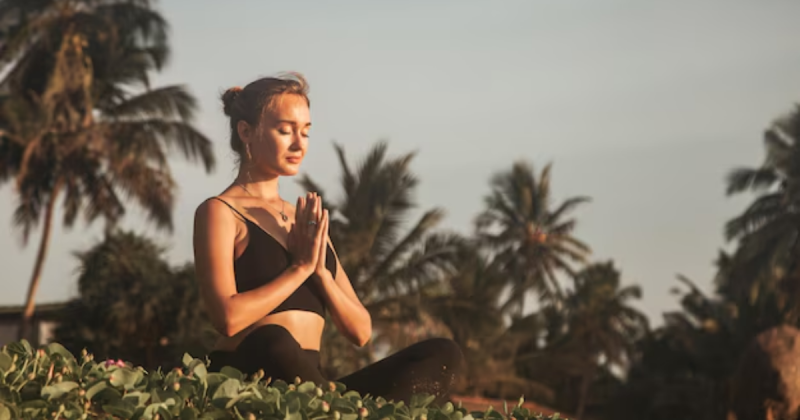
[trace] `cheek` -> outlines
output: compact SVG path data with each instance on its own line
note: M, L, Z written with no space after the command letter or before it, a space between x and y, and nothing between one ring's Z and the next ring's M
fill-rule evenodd
M274 135L271 133L266 133L261 139L258 145L259 146L259 150L263 160L268 162L273 161L288 150L291 145L291 139L287 136L282 136Z

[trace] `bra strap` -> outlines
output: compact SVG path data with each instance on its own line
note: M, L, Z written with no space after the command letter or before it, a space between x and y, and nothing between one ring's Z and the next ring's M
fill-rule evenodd
M226 201L220 198L215 196L210 198L213 199L217 200L221 202L231 209L234 212L241 218L242 218L244 222L250 220L246 217L238 210L233 206Z

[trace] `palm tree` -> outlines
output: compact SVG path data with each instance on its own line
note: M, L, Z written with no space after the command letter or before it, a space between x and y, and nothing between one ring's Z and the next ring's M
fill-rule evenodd
M211 142L190 124L197 107L194 98L180 86L151 89L149 73L161 69L169 52L166 35L166 22L144 1L121 2L110 0L45 0L34 2L16 0L0 3L0 21L8 24L0 42L0 62L5 64L5 77L0 83L3 94L0 107L0 182L14 181L18 200L13 223L22 229L23 242L27 243L31 230L41 222L43 226L40 244L29 286L19 337L24 339L34 308L34 300L48 248L54 212L59 198L63 198L65 226L72 226L81 212L88 224L101 217L112 227L125 213L123 198L133 198L159 228L171 229L175 185L168 165L168 152L175 148L191 161L200 161L208 172L215 166Z
M737 265L737 271L751 273L747 276L737 276L740 282L727 285L741 295L751 294L760 287L757 283L777 280L788 294L789 304L793 304L800 295L800 285L797 261L800 256L800 171L800 105L789 114L776 120L763 134L767 157L759 168L738 168L729 174L727 191L729 195L751 192L759 195L742 214L728 222L725 229L727 240L737 240L739 245L733 260Z
M458 253L457 270L446 277L436 291L427 291L425 298L425 309L451 330L454 341L464 348L475 348L480 345L480 336L493 336L504 329L503 314L500 309L501 299L504 286L504 274L497 265L469 246Z
M627 376L627 380L610 407L614 411L608 415L614 418L632 419L645 418L725 418L731 398L729 393L733 375L740 363L741 356L756 334L752 327L767 313L759 314L760 308L739 307L734 302L721 297L706 295L692 280L678 275L678 279L689 291L674 288L674 293L680 296L680 310L664 313L664 325L646 335L637 345L637 357ZM727 269L723 266L719 266L722 273Z
M503 309L514 308L517 316L521 316L526 294L532 290L537 291L544 302L557 302L563 299L563 292L557 276L560 271L574 276L573 263L585 263L590 247L572 235L576 223L576 219L567 219L567 214L581 204L589 200L585 197L576 197L567 199L554 209L551 202L550 181L551 164L546 165L537 178L534 174L533 168L524 162L516 162L510 171L496 174L491 180L492 192L485 199L487 209L478 216L476 223L479 240L487 245L503 263L511 278L512 291Z
M599 364L626 369L635 351L634 344L648 332L648 322L646 316L629 304L632 300L641 298L641 289L636 285L621 287L619 272L614 266L612 261L589 265L574 277L574 289L569 292L566 301L568 331L562 339L552 344L552 348L562 354L579 353L584 362L575 366L582 367L581 383L576 414L576 418L582 418L588 398L590 386L600 368Z
M456 271L447 275L437 290L426 290L424 305L425 311L450 330L454 341L459 345L464 353L468 368L465 390L474 394L492 394L502 397L515 394L550 402L553 397L553 391L535 380L520 375L516 367L517 357L521 350L539 341L544 326L538 313L516 319L508 326L501 308L506 276L496 260L490 260L471 244L460 249L456 265Z
M356 292L372 315L376 331L395 322L419 319L419 300L416 291L438 280L443 272L449 268L460 242L457 236L432 233L445 214L439 209L429 209L404 232L405 225L416 206L413 196L418 180L409 169L414 153L387 159L388 143L378 142L354 171L346 159L344 148L338 144L334 145L342 170L341 183L345 195L337 200L330 200L320 186L306 174L299 182L306 190L319 192L331 213L330 233L343 268L348 274ZM369 348L366 360L355 363L340 367L337 371L352 370L374 357L374 348ZM331 331L325 336L334 342L338 336ZM335 346L332 341L326 348ZM327 354L333 355L337 351L333 350ZM339 345L348 347L344 342ZM356 350L350 349L352 355Z

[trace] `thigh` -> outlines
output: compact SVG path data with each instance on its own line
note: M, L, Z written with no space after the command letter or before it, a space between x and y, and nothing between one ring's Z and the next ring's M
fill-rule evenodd
M453 341L445 339L430 339L410 346L339 380L349 388L355 390L363 395L367 393L374 397L381 396L388 400L402 400L408 402L412 395L422 393L433 394L442 399L448 394L456 376L460 375L463 367L463 357L459 348Z
M247 374L253 374L260 369L264 371L265 376L277 380L282 380L292 383L296 377L300 377L302 381L312 381L319 384L327 383L319 368L319 353L315 351L304 350L288 331L280 326L272 324L258 327L248 334L238 346L235 351L227 353L219 358ZM212 358L212 365L217 365Z

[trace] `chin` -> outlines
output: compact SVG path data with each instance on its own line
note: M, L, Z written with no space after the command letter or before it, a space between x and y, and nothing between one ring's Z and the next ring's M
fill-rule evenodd
M299 165L294 165L281 167L279 172L280 176L294 176L298 174L300 170L300 165L298 164Z

